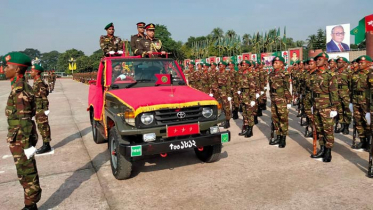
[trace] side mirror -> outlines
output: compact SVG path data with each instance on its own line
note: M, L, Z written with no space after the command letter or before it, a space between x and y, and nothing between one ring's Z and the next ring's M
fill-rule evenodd
M91 80L87 83L90 85L93 85L91 84L96 85L97 80L96 82L96 80Z

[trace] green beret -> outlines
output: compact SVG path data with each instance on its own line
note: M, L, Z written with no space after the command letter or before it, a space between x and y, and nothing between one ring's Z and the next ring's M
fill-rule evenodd
M355 63L356 61L356 60L355 58L352 62L351 60L351 63Z
M301 62L298 60L294 63L299 64Z
M315 59L311 57L311 59L310 57L307 62L309 65L309 62L314 61L315 61Z
M217 66L218 65L214 62L210 62L211 65L213 65Z
M329 61L329 63L333 61L336 62L336 60L334 59L329 59L328 63Z
M41 72L44 72L44 68L38 64L33 64L31 68L32 69L34 69Z
M195 62L193 61L192 60L189 64L195 65Z
M236 63L232 61L229 61L228 64L230 65L231 64L236 65Z
M208 63L203 63L204 66L206 66L210 67L211 65Z
M358 57L356 60L356 62L363 61L367 61L372 62L372 58L370 56L365 55Z
M291 60L290 65L293 65L295 63L292 61Z
M3 56L3 65L11 64L15 65L24 66L31 66L31 59L26 55L22 53L18 52L12 52Z
M104 29L107 30L109 28L114 26L113 23L110 23L106 25Z
M229 64L227 62L223 61L222 61L218 63L226 66Z
M243 62L247 64L251 65L251 62L248 60L244 60Z
M349 64L350 63L347 59L343 57L339 57L337 61L343 61Z
M314 57L314 58L316 61L318 57L323 57L327 59L328 61L329 59L329 57L327 53L321 52L323 53L321 53Z
M285 59L281 56L276 56L274 59L273 57L272 64L276 61L281 61L284 65L285 63ZM299 62L298 60L297 62Z

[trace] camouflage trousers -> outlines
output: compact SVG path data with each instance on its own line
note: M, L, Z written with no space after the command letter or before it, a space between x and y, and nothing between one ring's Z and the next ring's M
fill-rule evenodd
M289 110L288 112L287 106L286 99L281 99L276 97L274 100L271 100L271 107L272 119L274 126L277 135L286 136L288 133L288 124L289 126L288 120L288 116Z
M311 106L312 108L311 101L311 97L310 93L306 93L304 97L302 98L303 102L304 109L307 116L311 121L313 117L312 118Z
M234 109L238 109L240 104L240 95L236 92L238 91L232 91L233 99L232 108Z
M365 101L358 104L356 103L353 104L353 109L354 115L353 113L354 121L356 124L356 129L358 133L359 138L365 138L367 135L369 131L369 125L367 125L367 121L365 117L365 115L368 111L367 103Z
M31 205L36 203L40 200L42 191L40 187L38 173L34 157L29 158L28 160L23 150L36 145L37 139L33 141L30 137L38 134L33 134L36 130L33 124L33 128L29 126L19 129L15 132L8 134L8 138L9 146L11 152L15 163L17 174L19 180L24 189L24 205Z
M38 111L35 116L36 121L39 132L42 137L44 143L50 142L51 140L51 133L48 118L48 116L44 114L44 110L40 110L42 111Z
M320 145L325 145L325 147L328 148L332 148L334 144L334 138L333 127L334 123L333 118L330 118L330 114L331 110L330 108L320 109L315 109L315 107L313 107L314 111L313 115L316 126L316 130L319 137L319 143ZM324 143L324 138L326 142L325 144Z
M242 113L244 125L249 126L254 126L254 112L257 108L257 104L256 104L252 107L251 108L250 102L251 102L249 97L250 91L249 89L243 89L242 94L241 92L242 97L243 111Z
M228 101L228 97L227 93L226 88L222 87L223 88L219 88L217 92L218 93L218 97L221 101L222 103L222 107L224 111L226 118L226 120L230 120L231 118L231 114L230 101Z
M339 95L340 97L339 99L341 103L340 104L337 108L339 116L339 123L344 123L349 125L351 122L352 114L349 108L350 99L349 95L345 95L343 96Z
M261 94L260 97L259 96L258 101L259 105L266 104L267 102L267 95L266 97L267 90L262 91L264 92L262 96Z

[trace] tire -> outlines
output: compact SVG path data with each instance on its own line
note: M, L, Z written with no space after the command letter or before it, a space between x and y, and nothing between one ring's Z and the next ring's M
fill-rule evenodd
M97 128L97 126L98 122L94 120L93 121L93 122L91 126L92 128L92 133L93 139L96 144L101 144L106 142L105 138L101 135L100 131Z
M119 140L118 142L119 136L115 126L111 128L109 135L109 144L110 160L112 172L115 178L119 180L122 180L127 179L130 177L132 169L132 161L128 158L125 157L120 154L119 149Z
M222 147L222 144L216 144L218 145L208 146L203 147L203 151L199 151L198 148L194 148L197 158L204 162L205 162L209 163L218 161L220 158L221 151Z

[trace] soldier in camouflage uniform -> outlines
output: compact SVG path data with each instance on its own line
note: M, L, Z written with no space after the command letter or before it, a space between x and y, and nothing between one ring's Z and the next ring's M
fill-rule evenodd
M286 137L288 134L288 115L289 111L287 110L291 108L291 102L290 85L289 81L290 77L284 70L285 61L283 57L277 56L272 60L272 65L274 69L269 75L269 82L271 102L271 106L272 120L274 127L276 131L277 138L270 141L269 145L274 145L279 144L279 148L284 148L286 145Z
M210 64L210 66L211 64L209 73L210 72L209 76L211 91L210 96L215 97L213 98L218 99L218 94L217 89L218 91L217 77L218 73L217 68L216 70L217 64L215 62L211 62Z
M317 68L314 58L310 58L310 59L304 62L304 70L302 77L303 77L304 85L304 91L302 94L302 96L304 111L306 115L306 122L302 124L304 125L302 126L308 126L307 128L311 127L311 131L308 130L305 134L304 134L306 138L311 137L313 136L313 132L312 127L313 121L310 121L314 118L313 117L311 110L311 79L310 81L311 72L315 71Z
M36 113L35 117L38 128L43 140L43 146L37 150L37 154L45 153L51 151L50 140L51 142L51 134L50 127L48 122L49 106L49 102L47 97L49 93L48 90L48 86L42 81L40 77L44 70L39 64L33 64L31 74L34 80L33 89L35 97Z
M319 152L315 155L311 154L311 158L323 158L323 162L330 162L332 158L331 151L334 144L333 122L333 118L337 115L337 108L340 103L338 99L337 79L326 68L327 63L329 58L328 54L324 53L320 53L315 57L317 68L318 69L311 73L311 96L312 108L314 120L316 127L319 140L320 148Z
M268 77L269 75L265 69L264 70L264 66L262 62L259 62L259 69L261 81L262 91L261 90L260 102L259 106L261 110L266 110L267 97L266 92L267 94Z
M337 69L337 64L335 59L329 59L328 63L329 65L329 70L334 73L336 72L338 68Z
M350 92L351 74L347 71L347 67L349 63L349 61L345 58L341 57L337 59L337 68L338 68L335 74L337 78L338 86L338 96L340 101L340 105L337 107L338 111L339 121L338 123L340 123L341 127L334 132L338 133L343 132L345 135L349 134L349 126L351 122L352 114L350 110L350 106L352 109L352 104L350 104L351 99L350 96ZM331 69L334 68L334 63L329 63Z
M297 91L298 89L298 71L299 67L297 62L295 62L290 65L292 65L291 72L292 88L293 104L296 105L297 105L298 97ZM298 115L297 117L299 117Z
M257 124L258 124L258 116L262 116L262 112L260 108L259 107L259 100L261 88L261 82L259 76L259 72L257 68L257 62L251 61L251 68L250 68L252 71L253 77L257 79L254 80L256 84L255 83L256 90L255 88L256 96L256 104L254 107L254 123Z
M56 76L54 69L51 74L52 78L51 90L54 91L56 81L57 77L57 74Z
M243 105L242 111L243 119L243 125L241 133L239 133L240 136L244 136L247 138L253 136L254 116L255 107L256 103L256 84L255 79L257 79L253 77L253 72L250 67L251 63L250 61L246 60L242 62L242 71L243 71L239 79L238 84L239 84L238 93L241 97L241 102Z
M369 140L368 138L370 130L370 126L368 126L366 113L370 112L369 111L369 94L367 94L369 90L368 75L370 70L369 69L372 59L368 56L360 56L356 61L358 64L359 69L355 71L352 75L351 86L351 95L353 106L353 114L354 122L356 125L357 132L360 139L360 143L356 145L352 145L352 149L363 149L368 150ZM356 65L354 65L355 70L356 69Z
M195 62L191 61L188 65L188 69L184 71L184 74L189 85L190 85L190 77L191 75L194 71Z
M37 142L37 135L34 121L33 123L32 118L35 114L35 103L34 94L31 86L26 83L24 79L24 74L29 65L31 67L31 59L27 56L18 52L13 52L3 56L3 65L5 65L5 74L8 79L11 79L12 89L8 98L7 105L5 111L7 118L9 127L8 128L7 143L8 143L15 162L17 173L19 180L24 189L24 199L25 207L22 209L37 209L36 203L40 200L41 195L41 191L36 163L33 155L35 151L34 147Z
M216 92L218 98L216 99L222 102L223 109L226 117L226 121L222 123L222 127L226 128L226 129L230 127L231 112L230 108L231 94L231 82L229 73L226 69L227 63L223 61L219 63L219 70L216 74L216 84L214 92Z
M210 81L209 74L210 76L209 68L211 65L207 63L203 63L202 72L200 74L200 85L201 91L207 94L210 94L211 90Z
M105 26L105 30L107 31L107 35L102 35L100 38L100 46L103 52L103 56L109 56L115 54L115 52L119 52L118 51L123 53L123 44L122 40L118 37L114 36L114 31L115 31L113 23L109 23L109 24Z
M239 100L239 96L237 92L238 90L238 73L235 69L235 64L233 61L229 61L228 64L229 71L231 83L231 95L233 96L232 107L232 118L234 119L238 119Z

